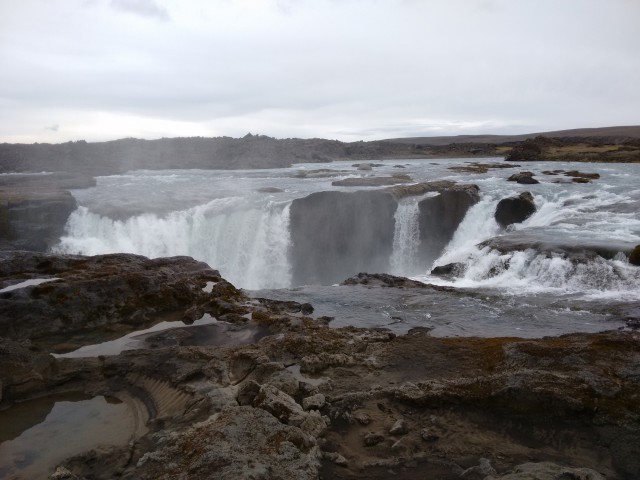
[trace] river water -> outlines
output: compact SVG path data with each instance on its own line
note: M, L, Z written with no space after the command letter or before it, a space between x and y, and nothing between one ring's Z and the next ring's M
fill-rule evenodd
M640 269L629 264L624 253L640 242L640 187L636 184L640 174L639 164L584 164L536 162L525 163L519 168L490 169L487 173L455 172L448 167L465 166L469 160L385 160L371 171L358 170L351 162L295 165L284 169L224 171L202 170L140 171L98 178L97 186L73 192L80 206L70 217L57 251L90 255L119 252L137 253L150 257L189 255L209 264L235 285L262 295L312 302L317 313L335 317L334 325L384 326L402 331L419 326L430 328L439 335L501 335L540 336L576 331L593 331L624 326L624 317L636 307L640 294ZM331 186L332 181L358 176L387 176L402 173L417 181L450 180L479 185L481 198L469 211L450 242L431 265L419 264L418 197L402 199L397 208L388 273L412 277L427 283L456 288L460 294L446 295L441 292L390 293L380 294L364 287L292 286L290 258L291 239L289 211L292 201L318 191L350 191L367 189ZM534 195L537 212L522 223L503 230L492 217L499 200L528 190ZM599 173L601 178L586 184L553 183L569 177L544 175L543 171L559 169ZM463 275L446 279L429 274L434 265L464 264ZM509 175L523 170L533 171L541 184L523 186L506 180ZM496 245L515 245L519 248L496 249ZM501 158L479 160L504 164Z

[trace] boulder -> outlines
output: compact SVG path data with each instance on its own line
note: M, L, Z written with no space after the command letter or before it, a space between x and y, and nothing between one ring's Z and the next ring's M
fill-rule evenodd
M506 180L510 181L514 181L520 184L537 184L540 182L536 179L532 177L534 176L533 172L526 171L524 172L520 172L512 175Z
M631 252L629 256L629 262L633 265L640 266L640 245L637 245Z
M524 192L516 197L511 197L500 200L497 205L494 216L496 220L503 228L514 223L521 223L535 213L537 209L534 202L532 194L529 192Z
M464 272L465 266L463 263L451 263L445 265L437 266L432 269L430 273L434 275L446 277L453 277L461 275Z

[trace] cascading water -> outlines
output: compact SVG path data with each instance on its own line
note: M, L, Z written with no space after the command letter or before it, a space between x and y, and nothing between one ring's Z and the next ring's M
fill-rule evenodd
M537 197L538 211L523 223L510 226L506 231L500 229L492 216L498 200L486 197L470 210L450 243L434 265L459 264L462 272L458 278L444 281L430 276L423 276L419 279L464 288L489 288L516 294L546 293L565 294L582 294L586 298L610 298L631 299L636 298L640 289L640 269L630 265L625 255L619 253L606 259L589 250L589 243L603 245L637 241L636 233L640 227L640 221L632 215L621 213L612 216L610 209L629 203L628 196L603 191L597 196L589 196L560 193L547 198ZM502 251L491 246L493 242L514 237L520 245L512 251Z
M616 292L631 295L640 291L637 269L629 265L623 255L615 258L615 251L627 251L640 242L640 193L634 181L640 173L640 167L632 165L590 165L588 169L599 171L603 178L588 184L556 184L555 177L543 178L539 185L522 186L505 180L512 171L478 175L452 173L448 168L453 162L439 165L403 161L402 165L386 164L376 168L379 175L391 175L399 165L416 181L443 179L479 184L481 199L469 211L444 250L432 265L420 264L425 232L420 232L418 203L424 198L410 197L400 200L394 216L394 226L387 264L390 273L458 287L484 288L515 293L540 292L580 292L587 295ZM290 206L293 201L321 191L354 191L331 186L332 179L360 174L351 164L316 165L333 174L318 178L300 178L298 168L263 171L138 171L125 175L99 178L97 187L73 192L81 206L70 218L57 251L64 253L99 254L117 252L137 253L151 257L187 255L206 262L239 287L250 289L290 287L292 283ZM501 229L493 217L498 200L517 194L530 189L538 211L523 223ZM427 274L433 266L457 263L464 267L458 278L440 278ZM575 257L571 249L604 245L612 251L612 255ZM526 167L540 175L550 165L531 163ZM577 169L583 166L553 164L554 168ZM362 257L380 258L374 250L368 252ZM503 240L511 243L504 249L495 245ZM364 241L376 240L359 231ZM341 248L340 238L336 237L336 249ZM370 273L384 273L371 267Z
M267 202L258 206L249 204L239 196L214 200L206 204L162 216L154 214L139 215L123 220L116 220L90 212L87 208L81 207L72 214L67 224L67 235L63 237L56 250L61 253L77 253L89 255L120 252L141 254L152 258L165 256L188 255L214 266L230 281L245 288L256 289L268 286L274 288L290 286L290 269L287 258L289 239L289 203Z
M391 273L396 275L405 276L415 275L421 271L420 267L416 265L416 260L420 243L419 218L419 211L418 202L414 199L410 198L399 203L394 217L395 223L392 254L390 258Z

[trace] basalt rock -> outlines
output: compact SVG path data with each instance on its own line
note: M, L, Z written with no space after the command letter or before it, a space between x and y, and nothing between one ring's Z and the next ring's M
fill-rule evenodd
M61 463L64 468L79 478L338 478L388 478L390 469L410 478L414 472L425 478L471 478L524 473L522 463L528 459L567 466L537 468L561 478L596 472L607 478L634 480L640 467L635 446L640 443L639 367L640 335L636 332L608 332L526 340L514 338L434 338L421 331L395 337L389 331L353 328L334 329L287 313L292 305L245 302L238 292L226 298L227 303L245 307L254 313L278 315L280 330L251 345L219 346L159 347L96 358L53 358L27 342L0 341L0 354L10 359L2 370L3 396L0 408L30 397L76 390L103 395L116 395L139 407L146 429L125 446L89 451ZM63 276L65 262L88 262L85 257L51 259L50 269ZM101 292L114 297L121 284L112 279ZM232 289L220 278L218 294ZM77 284L79 295L92 284ZM93 269L93 277L105 275L104 270ZM56 291L42 291L41 296L55 296ZM6 270L17 270L15 260ZM163 268L173 270L172 259ZM11 388L3 387L13 377Z
M68 338L73 334L90 334L97 329L108 329L117 337L122 329L143 328L163 314L173 313L178 318L188 318L188 312L200 305L202 313L222 314L238 308L231 304L245 297L230 284L222 280L218 272L207 265L187 257L162 258L153 260L137 255L119 254L90 257L76 256L60 256L27 252L0 252L0 285L5 287L32 279L50 279L47 282L0 293L0 336L20 340L28 339L39 342L51 342L56 336ZM213 282L210 294L204 291L208 282Z
M401 199L435 193L439 194L419 201L419 229L420 233L419 264L429 264L438 256L452 237L470 207L479 200L478 187L474 185L461 185L446 181L399 185L380 190L349 192L319 192L293 201L290 209L292 249L291 254L293 284L333 284L358 272L381 272L389 270L389 258L392 252L395 223L394 215Z
M20 250L47 251L59 241L69 216L77 207L77 203L68 190L72 188L86 188L95 185L95 179L86 176L61 173L35 175L15 175L0 177L0 250Z
M471 207L479 201L479 188L474 185L456 185L442 190L438 196L427 198L419 202L419 228L421 241L418 251L420 265L430 265L440 254L453 237L458 227Z
M524 192L516 197L511 197L500 200L497 205L494 215L495 219L503 228L514 223L521 223L535 213L537 209L534 202L532 194L529 192Z
M514 181L520 184L536 184L541 183L537 179L533 178L534 174L535 173L526 171L525 172L521 172L512 175L506 180L510 181Z

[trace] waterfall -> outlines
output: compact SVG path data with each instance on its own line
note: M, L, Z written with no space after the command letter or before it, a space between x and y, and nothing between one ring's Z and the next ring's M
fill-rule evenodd
M123 220L116 220L93 213L85 207L79 207L70 217L66 226L66 234L55 249L58 253L73 253L91 255L120 252L140 254L151 258L180 255L187 255L207 263L220 271L222 275L237 286L250 289L288 287L291 279L288 251L290 242L289 225L289 203L266 202L262 205L251 205L240 197L213 200L207 204L161 216L153 214L143 214Z
M419 218L419 207L418 202L414 199L410 199L399 203L394 216L395 222L392 253L390 259L391 274L406 276L415 274L423 270L420 265L416 265L420 243Z

